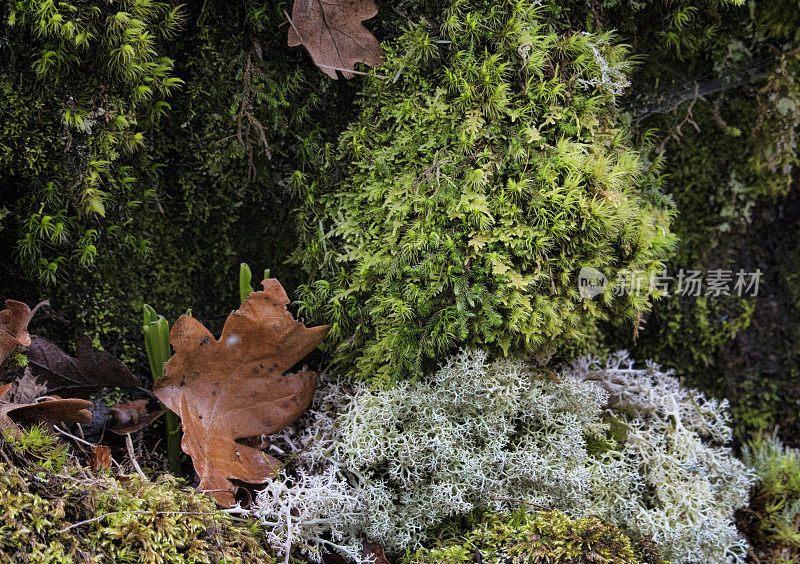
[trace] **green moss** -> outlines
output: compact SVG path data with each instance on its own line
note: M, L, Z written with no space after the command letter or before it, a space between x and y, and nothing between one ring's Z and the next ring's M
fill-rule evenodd
M585 437L587 454L591 456L601 456L607 452L623 450L626 443L630 427L609 411L605 411L601 416L602 422L608 427L603 435L588 435ZM617 407L618 411L623 407Z
M6 462L0 463L0 562L61 563L104 562L246 562L270 564L274 562L255 523L240 525L231 517L217 510L212 498L197 494L168 475L147 483L137 476L116 478L106 473L92 475L85 469L79 469L71 459L65 459L66 448L43 428L35 428L13 438L4 433ZM18 466L8 465L8 455L23 462Z
M36 425L24 431L11 427L2 429L2 446L11 450L16 456L26 458L36 465L49 472L58 473L62 471L66 462L67 448L54 434L43 425Z
M754 555L762 561L792 563L800 562L800 451L784 446L775 434L771 435L761 433L746 444L743 453L744 459L757 473L758 481L752 492L750 505L738 514L739 525L752 545Z
M0 30L0 180L3 184L0 209L9 209L0 237L0 294L20 299L50 298L57 321L46 326L51 337L61 344L73 343L83 330L127 363L141 362L139 311L146 300L172 320L190 308L214 330L221 328L225 311L237 306L235 283L238 264L244 260L270 268L291 292L299 282L298 272L282 264L296 245L290 214L294 204L283 182L292 169L313 166L327 129L339 129L348 116L346 103L357 82L333 82L314 67L304 50L286 46L283 10L292 8L282 3L267 6L256 2L228 3L213 0L179 7L166 35L162 29L174 8L162 3L125 2L111 7L103 2L48 2L35 14L29 2L0 4L0 21L6 22L15 12L15 25ZM134 76L120 72L113 52L117 32L105 24L119 10L126 10L155 37L155 58L168 57L168 79L180 77L182 84L169 98L158 90L163 80L151 80L149 63L136 56L121 66L144 65L143 74ZM41 20L48 26L55 9L65 22L89 26L103 47L76 48L67 42L63 28L50 44L35 35ZM50 48L67 68L40 76L30 67L40 52ZM152 97L134 101L131 97L142 83L154 90ZM94 172L100 175L98 193L80 183ZM142 141L123 151L129 133ZM121 133L114 123L122 115L129 120ZM102 202L105 216L91 208ZM96 171L91 161L108 161ZM73 123L75 116L82 116L84 125Z
M396 79L371 78L361 98L361 114L342 137L339 148L322 177L308 180L302 188L307 202L302 212L304 246L297 258L318 281L301 289L302 314L332 325L327 346L343 369L363 378L385 381L423 374L460 345L482 347L502 355L531 352L554 343L567 343L584 338L586 321L596 318L630 322L649 307L650 291L619 293L621 271L659 269L673 242L669 230L671 207L659 192L658 166L647 158L612 105L626 83L627 53L610 34L550 34L532 2L455 1L447 4L438 25L424 20L387 45L387 64L379 73ZM579 296L578 273L584 266L600 269L612 280L606 292L594 301Z
M432 548L420 550L403 558L403 564L473 564L478 561L499 563L508 562L523 564L555 563L572 564L596 562L638 564L662 562L648 542L634 543L615 527L594 516L575 519L555 511L541 511L534 514L527 514L519 511L510 516L491 514L484 515L476 526L467 532L453 535L457 529L449 531L452 536L443 538Z
M28 366L28 360L27 355L19 352L15 352L10 358L8 362L9 363L7 367L8 371L12 371L16 368L23 368Z

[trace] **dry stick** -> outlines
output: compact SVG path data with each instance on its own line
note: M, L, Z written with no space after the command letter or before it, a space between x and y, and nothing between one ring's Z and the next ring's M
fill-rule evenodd
M321 64L317 64L318 67L328 69L351 73L361 75L368 76L369 73L352 69L337 67L330 66ZM387 77L381 77L384 78L389 78Z
M287 11L285 9L283 12L287 19L290 25L297 34L299 38L301 43L305 45L305 42L302 36L299 31L294 24Z
M140 514L156 514L160 515L167 514L190 515L218 515L214 512L198 512L176 511L146 511L136 510L132 511L124 510L120 510L107 513L93 518L78 522L56 532L56 534L60 534L82 525L87 524L101 520L109 516L121 513Z
M511 502L524 503L538 508L544 510L549 511L553 511L553 509L548 507L531 502L523 499L519 499L503 497L493 497L490 499L494 500L507 501Z
M359 75L370 76L369 72L364 72L353 69L343 68L330 66L321 64L317 64L318 67L328 69L351 73ZM374 74L370 75L376 78L383 79L388 79L391 77L383 75Z
M135 470L144 481L149 481L147 477L143 472L138 463L135 457L134 449L130 433L126 433L126 445L128 453L132 463Z
M82 443L94 449L98 445L95 445L81 438L71 434L55 425L53 425L53 429L62 434L80 443ZM121 466L113 457L109 456L110 460L116 465L118 469L122 470Z

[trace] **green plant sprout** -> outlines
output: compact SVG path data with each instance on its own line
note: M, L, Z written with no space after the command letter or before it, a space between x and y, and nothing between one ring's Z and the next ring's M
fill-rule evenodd
M252 278L252 273L248 263L240 263L239 284L240 303L244 302L250 293L254 291L254 289L251 284ZM262 280L270 278L270 270L265 268Z
M145 347L154 383L164 376L164 366L171 355L169 331L169 322L162 316L157 314L151 306L145 304L143 310L143 319L144 323L142 328L145 340ZM181 461L182 457L180 444L181 438L181 425L178 415L161 405L165 411L166 433L166 439L168 454L168 468L173 475L180 476Z

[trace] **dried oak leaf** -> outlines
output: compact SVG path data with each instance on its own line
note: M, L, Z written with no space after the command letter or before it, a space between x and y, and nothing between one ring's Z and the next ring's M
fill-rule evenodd
M14 382L9 395L9 400L14 403L22 404L35 403L37 398L47 394L47 386L38 381L31 372L30 367L26 367L22 375Z
M378 542L369 542L364 538L363 543L362 557L366 560L373 562L373 564L391 564L385 555L382 545Z
M157 419L165 412L161 410L151 412L148 408L148 400L144 399L140 399L125 403L118 403L110 408L112 424L108 431L121 435L137 432Z
M57 396L45 399L39 403L21 404L4 402L3 398L11 388L11 383L0 387L0 429L8 428L18 429L18 425L28 425L40 422L55 424L65 422L87 423L91 421L92 415L88 409L91 405L90 401L79 399L62 399Z
M373 67L383 63L383 51L377 39L360 23L377 15L378 10L373 0L295 0L288 35L288 45L293 47L301 44L305 46L316 65L333 79L337 79L337 70L340 70L345 78L350 78L355 74L347 71L354 68L354 63L363 63Z
M281 465L279 461L256 448L237 442L248 437L276 433L296 420L311 402L317 383L317 373L307 371L291 374L284 374L320 343L329 330L328 326L309 328L294 320L286 306L290 301L278 280L270 279L262 282L265 290L251 293L238 310L230 314L218 341L197 319L182 315L171 330L170 339L175 352L165 367L165 375L153 386L156 396L181 418L183 431L182 449L191 456L200 481L198 488L212 494L221 506L234 504L234 486L231 479L259 485L278 473Z
M95 473L106 469L110 469L112 463L111 460L111 452L109 447L102 445L95 445L90 460L90 469Z
M38 309L45 305L49 305L49 301L44 301L40 303L31 310L25 303L12 300L6 300L5 305L6 309L0 311L0 366L11 355L18 346L27 346L31 344L31 337L27 329L28 324Z
M104 351L93 352L91 338L87 335L83 335L76 345L76 357L72 357L50 341L42 337L33 337L28 354L28 361L34 375L41 377L47 384L48 394L57 393L70 396L87 397L104 387L136 387L141 384L138 380L123 363Z

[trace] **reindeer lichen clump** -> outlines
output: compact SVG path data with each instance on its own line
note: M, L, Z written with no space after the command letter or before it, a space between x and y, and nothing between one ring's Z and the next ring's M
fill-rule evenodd
M434 376L380 390L363 383L354 386L350 395L341 381L324 382L309 413L295 427L272 439L275 448L295 452L296 478L271 484L259 496L251 512L263 521L275 546L297 545L316 559L328 545L357 561L361 553L361 535L381 542L389 551L420 548L430 528L446 519L475 510L504 510L508 504L499 498L516 498L578 516L599 515L635 538L653 538L664 557L674 562L720 562L743 559L745 544L732 524L734 511L746 503L752 476L725 445L731 436L725 404L681 387L675 378L654 365L635 371L623 355L614 355L606 366L587 358L558 375L524 363L505 360L490 362L485 352L464 351L450 359Z

